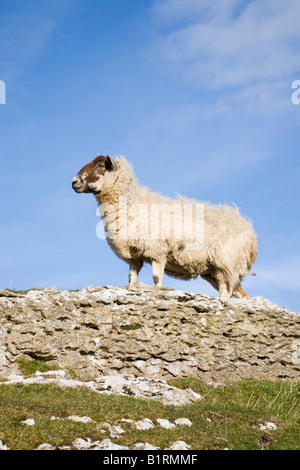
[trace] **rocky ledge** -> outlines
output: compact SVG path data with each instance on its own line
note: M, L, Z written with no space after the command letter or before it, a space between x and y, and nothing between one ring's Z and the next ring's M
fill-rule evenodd
M120 374L155 379L166 379L190 376L199 378L206 382L223 383L235 380L254 378L267 379L285 379L300 380L300 314L289 311L261 297L251 299L222 301L216 297L187 293L167 288L159 288L138 284L135 288L123 287L89 287L76 291L64 291L51 287L41 290L31 290L26 293L17 293L6 290L0 291L0 377L5 378L18 373L19 358L42 359L73 373L79 380L89 381L100 377Z

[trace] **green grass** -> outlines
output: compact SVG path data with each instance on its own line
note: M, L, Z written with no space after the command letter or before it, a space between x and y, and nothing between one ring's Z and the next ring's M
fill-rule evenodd
M21 294L26 295L28 292L33 291L41 291L44 289L42 288L34 288L36 287L25 290L17 290L9 288L4 289L6 290L13 293L17 294Z
M41 372L47 372L57 370L60 368L52 362L50 362L50 363L44 359L35 359L31 360L31 361L26 358L21 358L17 361L19 369L23 376L30 376L36 372L38 371Z
M0 385L0 438L10 449L27 450L36 448L41 444L47 442L55 446L70 446L77 437L101 440L109 436L108 431L102 432L101 423L119 424L127 431L121 438L111 440L119 444L129 446L136 442L148 442L163 449L170 446L175 440L184 440L196 450L207 449L265 449L300 450L300 383L258 381L254 380L234 383L230 385L215 388L204 385L201 381L194 379L183 380L173 380L172 384L182 388L190 387L202 394L202 398L199 402L179 407L169 406L150 400L140 400L128 397L102 395L85 388L63 389L53 385L37 385L33 386L15 385ZM172 421L181 417L189 418L193 424L191 428L179 426L172 430L166 430L158 426L148 431L137 431L132 424L121 423L121 418L141 419L149 417L155 423L156 418L166 418ZM97 422L85 424L66 420L49 420L52 415L59 417L66 417L71 415L88 416ZM261 431L259 426L270 420L278 426L276 430L267 432ZM32 428L20 422L29 418L34 418L36 423Z

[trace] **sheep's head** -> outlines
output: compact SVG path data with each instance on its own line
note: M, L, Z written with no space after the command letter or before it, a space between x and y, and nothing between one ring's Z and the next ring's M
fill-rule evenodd
M99 155L89 163L82 168L72 180L72 186L74 190L78 193L92 193L96 195L100 193L103 187L104 182L104 178L107 173L115 170L117 165L116 160L112 158L108 155L107 157Z

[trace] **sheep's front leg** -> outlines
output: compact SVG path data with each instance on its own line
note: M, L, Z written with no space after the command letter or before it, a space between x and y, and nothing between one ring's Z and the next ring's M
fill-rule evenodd
M164 273L165 264L164 262L152 261L152 266L153 280L157 288L158 287L162 287L163 283L163 279Z
M138 275L143 265L143 261L136 260L132 260L130 263L129 272L129 285L131 286L135 284L136 283L138 279Z
M215 272L214 278L215 278L217 285L220 299L225 300L230 299L230 298L232 294L232 289L230 289L230 285L229 284L227 280L226 282L226 276L223 272L219 270L220 271Z

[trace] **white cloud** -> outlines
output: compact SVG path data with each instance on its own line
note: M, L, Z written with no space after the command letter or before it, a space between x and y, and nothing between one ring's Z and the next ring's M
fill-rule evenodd
M212 91L230 91L231 94L242 93L249 89L253 98L258 98L261 104L268 92L268 87L275 85L282 96L286 91L286 87L290 88L299 71L299 53L300 31L299 25L300 5L299 0L254 0L250 1L236 0L204 0L200 1L192 0L167 0L156 4L154 11L160 20L161 28L157 42L154 48L155 54L161 57L173 73L178 74L182 81L198 89Z
M154 8L154 12L156 19L159 23L168 23L172 21L194 20L195 18L200 16L207 19L217 15L218 16L232 13L235 6L242 2L239 0L223 0L219 1L205 0L160 0L155 3Z

